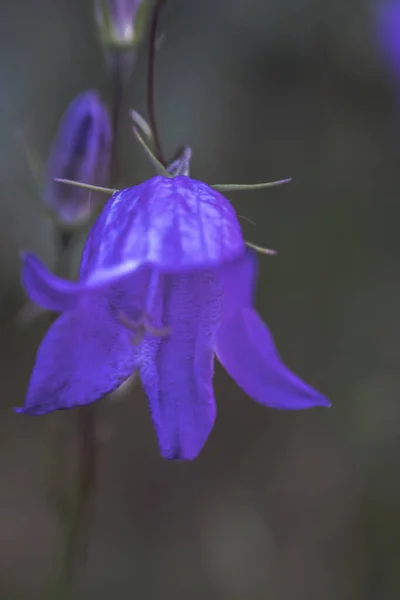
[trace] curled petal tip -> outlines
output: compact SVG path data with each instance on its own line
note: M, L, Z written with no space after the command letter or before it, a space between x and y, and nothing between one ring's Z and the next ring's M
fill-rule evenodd
M31 253L25 253L23 260L21 278L23 287L32 301L45 309L60 312L75 307L78 301L81 290L81 285L67 281L53 275L35 255Z

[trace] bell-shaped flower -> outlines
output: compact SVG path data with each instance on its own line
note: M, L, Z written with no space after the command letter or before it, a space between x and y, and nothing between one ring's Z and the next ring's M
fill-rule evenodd
M52 209L60 223L67 226L72 226L89 218L94 207L105 199L99 193L77 187L67 186L53 180L58 178L76 180L92 185L103 186L108 183L112 140L111 125L108 111L96 91L90 90L81 94L72 101L62 119L48 159L44 195L44 200L48 207Z
M37 415L93 402L117 388L134 372L138 372L147 397L161 455L168 459L194 459L200 452L212 429L216 414L216 405L212 386L215 356L248 395L264 405L284 409L304 409L319 405L328 406L328 401L287 369L279 357L268 329L252 306L256 274L256 255L252 250L246 249L234 209L221 194L203 183L184 176L169 178L158 176L135 187L117 192L109 201L91 231L83 253L79 282L73 283L55 277L32 255L25 255L22 275L23 283L31 299L48 309L63 312L50 328L39 348L24 407L17 411Z

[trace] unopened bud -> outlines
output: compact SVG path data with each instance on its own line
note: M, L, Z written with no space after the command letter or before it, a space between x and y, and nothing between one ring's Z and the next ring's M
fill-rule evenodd
M81 94L72 101L62 119L48 159L44 197L45 202L55 213L58 221L63 225L72 226L80 222L88 220L95 206L105 200L103 195L79 187L67 186L53 180L58 178L78 181L93 185L101 186L108 185L112 136L110 119L108 111L96 91L90 90Z
M95 0L95 15L98 28L102 42L106 47L116 47L123 48L135 46L143 37L144 23L145 14L152 3L152 0Z

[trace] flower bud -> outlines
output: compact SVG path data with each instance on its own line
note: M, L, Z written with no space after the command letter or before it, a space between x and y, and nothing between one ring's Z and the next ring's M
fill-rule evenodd
M150 4L149 0L95 0L95 16L101 39L104 45L108 47L131 47L137 44L141 39L143 35L144 15Z
M94 206L104 201L104 196L98 193L81 188L70 186L54 181L55 178L66 179L83 182L92 185L103 186L108 184L109 174L112 136L110 119L107 108L102 102L96 91L90 90L81 94L72 101L62 119L51 150L47 165L46 182L44 193L44 202L57 214L57 219L61 224L70 226L86 220L90 217Z

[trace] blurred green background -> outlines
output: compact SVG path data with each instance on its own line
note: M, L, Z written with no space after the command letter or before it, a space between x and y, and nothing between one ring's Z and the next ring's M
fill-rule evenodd
M208 182L258 182L292 176L292 184L260 192L230 194L239 213L255 222L242 221L247 240L279 250L276 258L260 257L257 306L271 328L282 356L292 369L331 398L332 408L293 413L268 410L248 399L220 367L216 367L215 386L219 414L216 426L200 457L194 463L168 463L159 457L145 398L138 384L98 404L99 475L97 491L91 514L91 535L85 572L80 574L74 597L88 599L148 599L397 600L400 595L400 487L399 470L400 392L399 161L400 151L399 102L395 83L382 63L374 34L374 5L364 0L170 0L162 16L164 39L158 56L157 107L163 144L170 154L183 142L193 147L192 175ZM53 425L61 421L73 463L75 411L34 419L14 414L11 407L22 404L35 354L47 323L40 318L24 331L14 321L25 300L19 281L19 250L25 247L39 254L51 268L54 256L51 222L43 214L16 134L22 130L41 157L46 157L60 117L72 98L85 88L98 88L107 99L109 88L102 52L97 41L90 0L1 0L0 49L0 258L0 383L1 405L0 462L0 599L42 599L44 586L52 572L59 529L46 492ZM122 139L124 184L132 184L153 173L132 137L128 117ZM145 113L146 44L140 49L125 106Z

